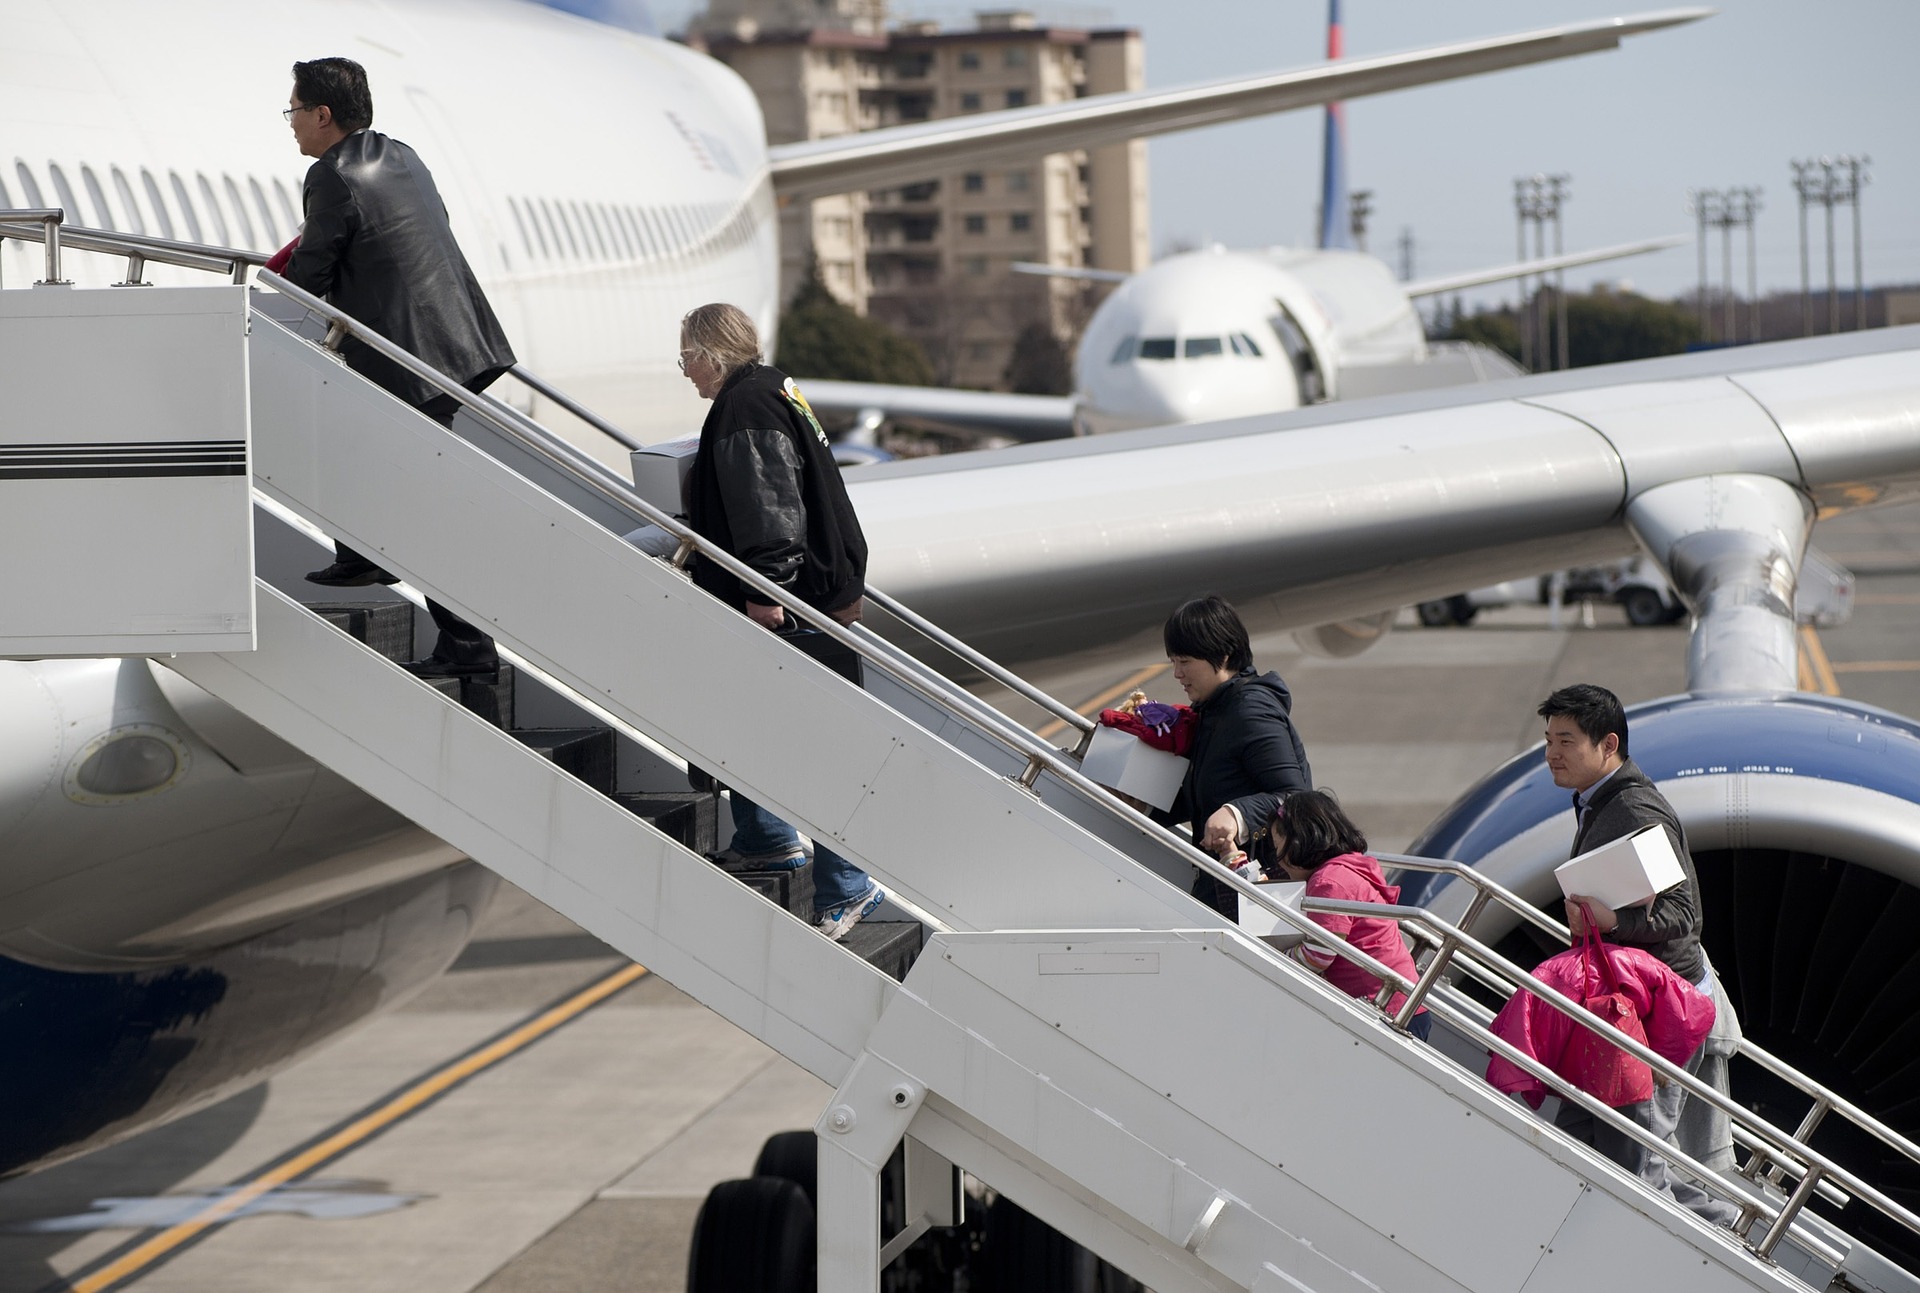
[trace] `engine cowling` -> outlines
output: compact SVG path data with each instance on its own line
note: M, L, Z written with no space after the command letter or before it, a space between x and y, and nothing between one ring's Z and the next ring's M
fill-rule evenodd
M1912 1138L1920 1131L1920 1030L1913 1005L1920 992L1920 722L1855 702L1798 693L1778 695L1687 695L1639 705L1628 710L1631 757L1659 786L1683 821L1701 883L1705 945L1751 1039ZM1471 862L1534 902L1557 909L1560 895L1551 871L1565 859L1574 832L1570 795L1553 784L1538 746L1491 772L1437 819L1409 852ZM1831 1119L1815 1142L1904 1202L1920 1190L1920 1168ZM1735 1063L1734 1095L1777 1125L1793 1128L1810 1101L1750 1065ZM1920 1269L1920 1242L1869 1210L1854 1208L1845 1220L1865 1241L1913 1269ZM1524 965L1546 952L1519 923L1490 908L1473 931ZM1402 898L1458 919L1470 895L1443 876L1407 875Z

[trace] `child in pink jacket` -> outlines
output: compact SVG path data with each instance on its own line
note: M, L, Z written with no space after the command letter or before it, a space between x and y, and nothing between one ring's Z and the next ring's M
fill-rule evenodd
M1327 791L1297 791L1279 800L1267 833L1279 869L1289 880L1306 883L1305 897L1394 905L1398 901L1399 889L1386 883L1378 861L1366 853L1367 839ZM1396 921L1311 911L1309 919L1412 981L1417 977L1411 956ZM1353 997L1372 999L1381 987L1380 979L1333 952L1307 941L1287 953ZM1423 1006L1410 1023L1408 1031L1423 1041L1430 1035L1431 1019ZM1404 992L1395 992L1388 1010L1398 1010L1405 1000Z

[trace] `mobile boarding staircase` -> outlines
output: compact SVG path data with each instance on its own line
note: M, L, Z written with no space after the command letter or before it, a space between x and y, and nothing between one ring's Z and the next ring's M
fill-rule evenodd
M787 606L866 661L863 691L691 586L679 565L696 549L782 602L786 598L634 495L624 481L502 403L468 393L272 274L240 287L255 257L229 250L69 228L66 245L126 257L134 284L147 260L230 274L233 284L119 291L46 287L0 292L0 325L78 361L108 336L158 428L201 425L210 410L177 405L160 365L130 362L128 316L225 315L216 345L237 347L251 426L251 490L258 505L344 540L494 634L511 658L617 730L710 771L858 862L926 925L925 947L901 983L262 581L255 587L255 649L181 650L170 667L608 942L836 1088L818 1124L818 1287L877 1291L885 1263L920 1232L958 1221L957 1168L973 1173L1158 1293L1403 1290L1767 1289L1917 1287L1902 1271L1864 1269L1847 1235L1805 1210L1815 1196L1876 1210L1920 1233L1920 1217L1805 1143L1821 1116L1843 1116L1915 1160L1920 1148L1781 1065L1814 1103L1807 1122L1789 1134L1735 1109L1750 1160L1737 1181L1674 1160L1745 1206L1743 1234L1707 1227L1402 1029L1421 1002L1471 1051L1497 1049L1630 1134L1639 1133L1484 1032L1487 1009L1452 985L1462 973L1537 992L1593 1028L1593 1017L1529 979L1463 928L1491 901L1565 936L1563 928L1469 868L1438 862L1479 892L1460 928L1415 909L1387 909L1435 947L1398 1016L1344 995L1188 897L1180 880L1199 864L1313 940L1320 931L1080 777L1074 755L1051 747L878 636ZM327 348L349 332L457 397L475 417L451 433L349 372ZM880 1234L880 1168L905 1141L907 1230ZM60 213L0 213L0 237L46 241L50 281L59 280ZM650 557L618 536L645 521L679 538L677 561ZM1621 1041L1700 1100L1719 1096L1625 1040ZM46 423L0 428L0 443L60 434ZM1334 950L1391 981L1391 972L1337 940ZM1085 733L1087 721L1040 697L1036 701ZM165 329L176 362L194 331Z

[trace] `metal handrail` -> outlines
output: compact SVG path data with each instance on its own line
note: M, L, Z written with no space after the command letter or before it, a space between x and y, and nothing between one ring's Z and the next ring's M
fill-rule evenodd
M1830 1178L1915 1233L1920 1233L1920 1214L1915 1214L1799 1138L1755 1117L1704 1082L1612 1026L1451 923L1422 908L1318 898L1304 899L1301 910L1391 920L1419 925L1446 943L1455 943L1497 973L1512 989L1529 991L1580 1026L1637 1058L1696 1097L1735 1117L1769 1141L1779 1153L1805 1167L1800 1183L1755 1251L1768 1255L1821 1180ZM1739 1195L1746 1207L1758 1213L1772 1209L1772 1201L1742 1183L1722 1177L1627 1122L1635 1137L1700 1178ZM1393 989L1410 993L1397 1015L1407 1017L1427 1000L1416 1001L1410 991L1415 985L1370 957L1348 956ZM1605 1108L1591 1097L1539 1065L1521 1064L1528 1072L1544 1081L1564 1099L1570 1095L1585 1109ZM1460 1018L1476 1041L1498 1043L1507 1059L1525 1058L1463 1012Z
M0 239L47 242L47 284L67 282L59 277L62 246L129 258L129 282L138 282L141 269L149 261L202 271L232 274L236 283L243 282L247 268L267 263L268 255L234 248L87 227L64 225L64 208L0 209Z
M1454 874L1479 890L1460 928L1421 909L1355 903L1356 914L1414 922L1440 934L1441 950L1415 983L1331 934L1176 834L1145 818L1080 773L1077 762L962 691L988 733L1030 761L1020 784L1031 786L1041 769L1097 808L1173 852L1298 931L1383 981L1382 999L1400 990L1408 995L1391 1022L1403 1029L1422 1005L1438 1004L1443 1018L1481 1034L1511 1060L1628 1134L1647 1141L1646 1133L1514 1050L1454 1005L1435 996L1432 990L1456 952L1464 951L1498 970L1514 987L1533 991L1591 1031L1606 1027L1616 1035L1608 1039L1730 1113L1737 1112L1714 1091L1540 983L1464 932L1486 902L1498 900L1522 917L1566 937L1566 929L1504 887L1457 862L1384 854L1394 866ZM681 567L696 552L940 707L952 709L957 698L948 692L945 680L869 632L856 632L787 593L640 496L610 471L561 440L537 421L486 395L472 392L372 330L276 274L262 270L257 278L328 321L330 349L348 334L456 400L530 450L628 511L660 527L681 542L673 564ZM1779 1150L1806 1163L1807 1171L1756 1251L1769 1254L1824 1176L1839 1180L1891 1218L1920 1233L1920 1219L1859 1178L1768 1123ZM81 249L113 252L129 245L158 253L151 258L196 269L263 264L256 254L88 229L70 242ZM57 239L62 212L0 212L43 217L43 233L0 223L0 237ZM1845 1113L1907 1152L1912 1143L1847 1104ZM1731 1185L1668 1146L1663 1152L1693 1173ZM1734 1187L1756 1215L1767 1211L1771 1201ZM601 420L574 404L568 409L596 424ZM1314 910L1338 910L1331 900L1314 900ZM1835 1095L1828 1106L1837 1110L1846 1104Z

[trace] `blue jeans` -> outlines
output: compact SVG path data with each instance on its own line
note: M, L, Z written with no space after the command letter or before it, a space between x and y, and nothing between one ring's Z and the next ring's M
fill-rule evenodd
M731 846L740 853L753 854L777 852L797 845L800 837L794 827L748 799L736 789L729 793L734 830ZM841 907L865 894L871 883L865 872L823 846L816 844L813 857L814 907L817 915Z

